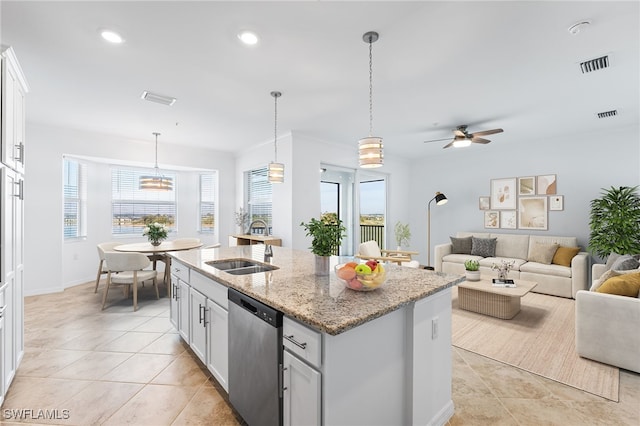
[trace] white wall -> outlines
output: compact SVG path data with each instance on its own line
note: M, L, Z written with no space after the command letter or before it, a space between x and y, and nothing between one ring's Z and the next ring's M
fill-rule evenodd
M64 155L96 157L152 165L154 160L154 141L136 141L105 135L83 132L27 122L27 150L25 195L25 294L30 295L60 291L69 286L96 279L98 260L96 245L101 242L112 240L110 216L110 173L106 164L92 166L95 176L88 175L88 236L85 240L63 243L62 176L62 159ZM228 153L166 144L160 144L159 164L161 168L172 166L219 170L219 211L219 229L222 242L233 229L233 211L224 207L233 203L235 191L234 155ZM177 236L193 236L197 225L196 216L183 205L197 202L197 182L193 176L188 177L181 172L183 179L178 179L178 214L180 222ZM216 242L217 237L201 234L201 238L207 243ZM123 243L145 241L144 236L132 239L123 239ZM172 159L165 162L163 158Z
M437 157L412 161L410 186L413 197L411 201L411 228L420 238L418 248L421 262L426 262L427 232L427 204L437 191L443 192L449 199L448 203L441 206L431 205L431 258L434 245L449 242L449 237L461 231L540 234L545 235L576 236L581 247L585 250L589 239L589 225L590 201L600 195L601 189L613 186L634 186L640 184L640 147L638 126L631 126L614 132L581 134L577 132L567 136L533 141L527 150L516 149L503 137L489 145L472 147L458 150L450 148ZM564 196L564 211L549 211L547 231L484 229L483 214L478 207L478 196L490 196L490 179L510 177L543 175L557 174L557 193Z

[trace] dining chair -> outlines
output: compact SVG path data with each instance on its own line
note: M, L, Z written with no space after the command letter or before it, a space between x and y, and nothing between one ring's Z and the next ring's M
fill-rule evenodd
M107 280L103 298L102 310L104 310L110 286L131 286L133 291L133 307L135 312L137 309L137 293L138 283L149 280L153 280L157 299L159 299L158 287L156 281L157 275L157 271L153 270L143 270L152 263L145 254L133 252L105 252L105 257L107 268Z
M157 268L157 262L160 261L165 263L164 280L167 287L167 294L169 294L170 288L170 257L165 253L155 253L153 254L149 254L148 257L152 263L152 269L155 271ZM175 244L184 243L201 243L201 240L198 238L180 238L171 241Z
M101 276L108 273L105 261L105 252L111 251L112 253L114 247L123 243L119 242L105 242L97 245L97 247L99 258L99 263L94 293L97 293Z
M418 252L397 250L382 250L374 239L360 244L358 253L355 257L360 259L392 262L403 266L415 268L419 268L419 261L415 260L412 260L411 256L419 253Z

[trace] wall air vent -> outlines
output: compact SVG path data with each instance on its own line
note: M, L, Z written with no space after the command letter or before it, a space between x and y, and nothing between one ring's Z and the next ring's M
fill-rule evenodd
M148 91L144 91L141 96L141 99L162 104L164 105L171 106L176 102L176 98L161 95L152 93Z
M610 56L606 55L601 57L585 61L580 63L580 67L583 74L600 70L609 67L609 57Z
M618 114L617 110L612 110L608 111L597 113L597 115L599 119L606 118L614 117L618 115Z

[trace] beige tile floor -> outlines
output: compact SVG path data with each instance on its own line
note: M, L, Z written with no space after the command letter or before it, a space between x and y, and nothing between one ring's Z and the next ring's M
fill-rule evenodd
M130 299L126 301L119 290L110 292L108 308L100 312L101 293L94 294L92 282L55 294L25 298L25 355L0 412L0 424L28 423L33 424L104 425L237 425L243 423L229 406L224 392L182 341L169 322L168 298L156 300L154 291L148 285L140 291L139 311L133 313ZM453 396L456 412L448 425L640 425L640 374L621 371L620 403L615 403L454 347L453 354ZM11 414L21 410L31 410L34 418L41 409L57 415L58 419L17 419Z

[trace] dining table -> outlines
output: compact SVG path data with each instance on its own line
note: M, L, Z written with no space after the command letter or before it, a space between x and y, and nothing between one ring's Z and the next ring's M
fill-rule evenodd
M167 287L167 295L171 298L171 258L168 254L169 252L189 250L201 247L204 245L201 241L194 239L192 240L188 239L180 240L173 240L163 241L158 245L154 245L149 242L139 243L133 243L118 245L113 248L114 251L123 252L136 252L148 255L154 254L162 256L165 264L164 281Z

